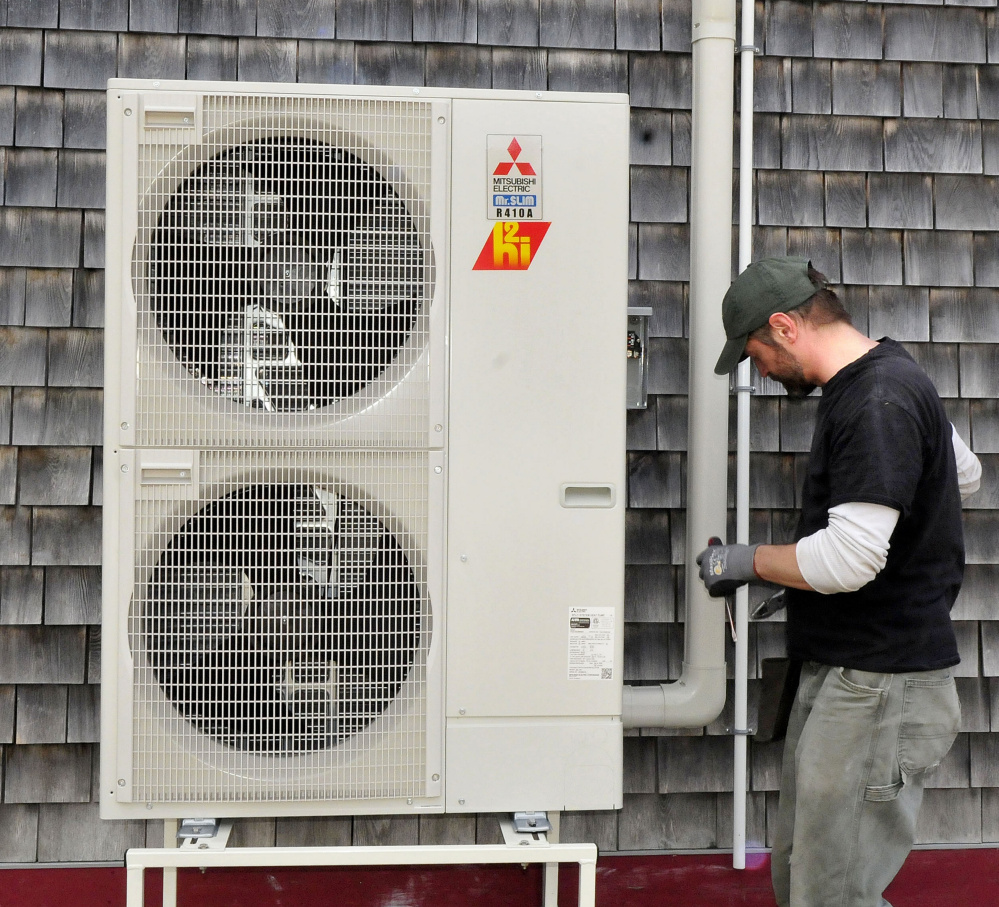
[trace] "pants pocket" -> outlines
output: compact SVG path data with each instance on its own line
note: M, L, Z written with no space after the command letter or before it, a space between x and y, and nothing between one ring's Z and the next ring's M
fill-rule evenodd
M939 764L946 755L955 739L960 725L960 705L954 679L943 672L932 672L927 678L910 677L905 680L904 698L898 742L898 761L903 772L909 775L924 771Z

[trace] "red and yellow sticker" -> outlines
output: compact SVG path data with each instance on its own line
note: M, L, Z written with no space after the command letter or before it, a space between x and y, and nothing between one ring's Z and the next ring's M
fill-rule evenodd
M472 270L525 270L529 268L550 226L550 222L497 221L494 225L474 265Z

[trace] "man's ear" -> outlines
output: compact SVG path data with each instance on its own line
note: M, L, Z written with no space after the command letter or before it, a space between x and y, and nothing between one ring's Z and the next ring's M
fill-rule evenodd
M786 342L793 343L797 338L799 327L798 322L788 313L779 312L771 315L768 320L773 336L780 342Z

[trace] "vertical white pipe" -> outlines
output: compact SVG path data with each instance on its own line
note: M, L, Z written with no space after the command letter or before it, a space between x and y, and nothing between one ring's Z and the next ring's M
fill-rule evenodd
M735 0L694 0L692 7L692 57L693 61L690 262L686 565L686 625L684 659L680 680L669 684L624 688L623 723L625 727L695 727L714 721L725 704L724 601L710 598L696 576L695 558L711 537L725 532L729 379L714 375L714 366L724 341L720 304L729 284L731 265L735 27Z
M691 190L691 261L689 315L689 359L687 485L685 666L724 665L724 601L710 598L702 584L696 580L695 558L712 536L724 534L727 507L728 379L714 374L714 366L724 340L720 303L729 285L732 226L732 140L735 30L735 0L695 0L692 9L692 40L694 45Z
M744 586L736 592L735 624L736 628L734 714L733 868L745 869L747 789L748 657L748 587ZM750 0L742 0L740 63L741 88L740 92L739 235L738 269L740 273L750 264L752 255L753 193L753 138L754 24L755 4ZM749 542L750 365L748 359L739 364L736 375L737 401L736 537L736 542L744 544Z

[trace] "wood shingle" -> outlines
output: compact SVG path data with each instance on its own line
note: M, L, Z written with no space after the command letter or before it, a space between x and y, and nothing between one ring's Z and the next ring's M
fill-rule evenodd
M355 48L355 63L356 67L355 80L357 84L392 85L405 85L422 86L424 82L425 60L425 48L421 46L401 44L392 44L358 43Z
M767 55L806 57L812 56L813 47L813 4L796 2L792 0L773 0L768 4L764 28L764 48Z
M540 0L540 45L548 47L569 47L581 49L609 49L615 47L615 0Z
M804 59L794 59L791 64L792 82L792 112L804 114L829 114L832 108L832 96L831 63L826 60Z
M45 32L44 54L45 62L42 84L50 88L105 89L107 80L116 76L117 66L118 37L115 33L56 31Z
M98 743L100 739L100 686L95 684L67 686L67 721L65 734L67 743Z
M880 171L883 161L881 121L875 118L859 117L829 117L789 115L782 118L781 138L782 166L792 169L863 171Z
M129 27L132 32L139 32L163 34L172 34L177 32L179 28L179 5L178 0L129 0Z
M0 365L0 384L28 387L33 386L45 386L45 367L44 362L47 333L44 329L22 327L0 328L0 346L5 350Z
M788 58L762 56L754 59L754 111L758 113L779 113L790 112L792 108L792 61Z
M493 60L491 50L473 45L451 44L429 45L426 54L426 85L431 86L451 86L475 88L491 88L493 80L492 65Z
M126 849L146 846L146 823L140 820L132 820L109 822L100 820L97 802L42 803L38 812L38 861L61 862L123 861ZM90 746L80 745L72 749L89 750Z
M178 0L178 25L180 33L200 35L221 35L232 36L253 35L256 31L256 0L220 0L210 3L204 3L199 0Z
M0 505L11 505L17 503L17 469L18 451L14 448L7 447L0 450Z
M299 42L298 63L298 81L305 83L315 83L324 84L329 83L352 84L354 80L354 44L350 41L342 41L332 42L303 40Z
M0 83L10 86L39 86L42 82L43 32L39 30L19 28L0 28ZM30 4L37 7L42 4Z
M999 343L999 295L995 290L934 289L929 290L929 310L932 338L938 341L976 343Z
M876 116L897 117L901 115L901 98L900 63L894 62L855 60L837 60L832 62L831 75L832 101L832 112L837 115L852 116Z
M932 63L907 63L902 65L902 81L903 115L909 117L934 118L943 116L943 74L941 65Z
M79 211L59 211L25 207L5 207L0 212L0 266L57 267L74 267L79 264L82 227Z
M636 54L629 54L629 86L632 107L674 108L689 109L691 105L692 74L690 56L677 54Z
M262 38L240 37L238 41L238 54L237 73L240 81L280 82L292 83L296 81L297 69L297 43L292 39Z
M4 203L11 206L42 207L51 207L55 205L56 195L57 151L48 149L22 148L9 148L5 152L6 163Z
M548 53L548 88L553 91L567 91L576 90L600 92L627 92L628 82L628 61L624 54L606 51L551 49Z
M37 832L38 806L31 804L0 804L0 860L12 863L26 863L35 862L37 855Z
M984 10L956 8L952 6L920 7L887 4L884 8L884 55L886 59L951 62L982 63L986 61L986 15Z
M496 89L508 89L545 90L548 84L547 61L547 50L531 47L526 48L492 48L492 87Z
M975 119L978 115L978 67L963 65L946 65L943 70L943 102L944 116L948 118L965 119Z
M539 45L540 18L540 0L502 0L502 2L486 2L477 4L477 38L479 43L489 45L535 47Z
M38 684L83 683L84 679L86 630L81 627L52 627L0 626L0 653L4 654L0 668L0 683Z
M911 285L940 286L972 286L974 282L973 275L973 252L972 233L964 231L928 231L906 230L903 239L905 262L905 283Z
M32 513L32 563L38 565L99 565L101 561L101 508L85 506L35 506Z
M617 0L615 5L616 47L622 50L656 51L661 48L662 5L656 0Z
M44 622L49 625L99 625L101 609L101 573L98 567L70 567L52 566L44 568L44 583L45 605Z
M631 166L631 220L639 222L662 222L683 223L687 222L688 171L682 168L639 166Z
M887 336L900 341L926 342L931 339L929 308L929 290L924 287L875 287L870 289L869 304L869 335L875 338Z
M16 88L14 116L14 142L17 146L35 148L58 148L63 144L64 126L64 95L63 91L29 87Z
M413 0L337 0L336 39L350 39L360 41L412 41L413 17ZM404 82L388 84L409 84Z
M882 57L883 36L882 13L880 5L861 3L819 2L814 4L813 23L813 48L815 57L836 58L848 61L878 60Z
M189 36L187 40L187 78L194 80L237 80L239 41L234 38ZM323 81L321 78L313 81Z
M335 34L336 12L336 0L308 0L308 2L288 3L258 2L256 14L256 34L261 37L306 38L332 39Z
M757 196L758 222L765 225L820 226L824 223L824 198L822 173L812 171L779 170L761 170L757 176Z
M30 561L30 522L31 508L19 506L1 506L0 511L0 565L27 565Z
M105 198L105 155L103 151L90 151L62 150L58 155L56 204L61 207L86 208L103 209Z
M118 53L118 75L122 78L135 78L184 79L186 72L186 40L183 36L140 34L125 34L120 37Z
M870 174L868 178L868 222L872 228L893 228L930 229L933 225L933 183L931 177L917 173L889 173L885 174Z
M842 263L842 282L852 284L898 285L902 283L902 236L900 231L844 229L841 233Z
M57 388L50 389L17 387L12 392L11 443L21 445L58 445L75 446L98 445L102 444L102 392L95 389Z
M14 141L15 108L16 90L13 86L0 86L0 143L4 146L12 145Z
M427 42L460 43L474 45L477 40L478 0L413 0L413 40Z
M57 744L66 742L67 710L67 686L60 684L48 685L21 685L17 686L15 743L19 745L30 744Z
M95 90L73 90L67 89L64 93L63 145L67 148L92 149L104 149L106 142L106 97L104 92Z
M59 0L59 27L65 29L75 29L93 31L127 31L129 27L129 0Z
M831 227L863 227L867 225L867 181L864 173L830 173L825 175L824 183L825 201L825 223Z
M26 505L86 505L90 502L92 448L39 447L35 448L20 448L18 458L18 479L19 503Z
M7 0L6 6L7 14L6 25L21 28L56 28L59 20L59 0Z
M981 230L994 232L999 230L999 213L995 208L999 200L999 177L940 175L935 178L935 194L936 228L943 230Z
M688 403L686 395L659 395L655 398L656 426L656 448L661 450L685 451L687 446Z
M902 119L884 121L884 169L888 171L952 173L982 173L982 160L981 126L977 121L958 121L938 119Z
M23 321L26 326L57 328L66 327L71 324L73 300L73 286L74 270L67 269L25 269L24 274L24 310Z
M42 621L44 594L44 572L42 568L9 566L0 568L0 625L39 625Z

